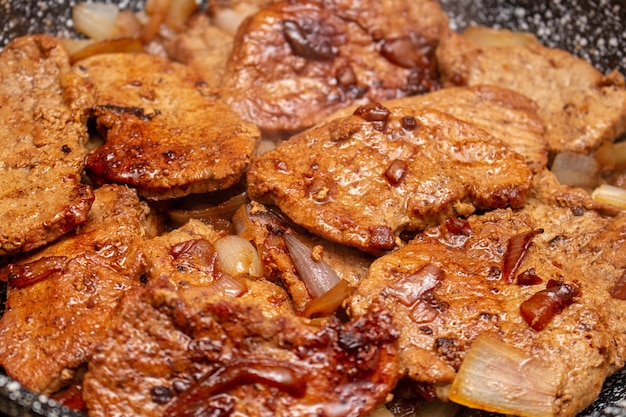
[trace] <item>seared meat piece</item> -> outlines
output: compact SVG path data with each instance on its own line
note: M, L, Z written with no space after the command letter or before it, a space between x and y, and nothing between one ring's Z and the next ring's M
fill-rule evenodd
M442 222L450 216L471 214L477 209L523 206L532 180L531 173L522 156L483 130L443 113L432 110L400 108L391 109L375 104L359 108L353 116L334 120L301 133L254 160L248 173L248 193L251 199L277 206L295 223L328 240L353 246L369 253L376 254L396 248L399 235L404 231L417 231Z
M301 278L298 274L283 237L284 231L291 230L298 239L320 254L321 258L337 273L338 277L346 281L353 286L366 274L373 258L356 249L322 239L293 224L275 207L267 208L257 202L253 202L240 209L239 215L245 225L242 235L253 241L259 252L265 273L268 278L282 283L288 290L298 311L303 311L307 304L312 298Z
M546 125L546 138L552 151L590 152L598 148L603 142L612 141L626 130L626 93L623 76L615 72L605 76L591 66L591 64L564 51L535 44L516 46L482 46L452 32L448 32L443 38L437 50L437 56L444 85L466 85L491 84L517 91L536 101L539 107L539 113Z
M450 87L426 94L391 100L381 103L388 108L395 107L416 108L429 108L444 112L483 129L510 145L513 149L523 155L533 172L538 172L545 167L548 161L548 144L543 136L545 128L543 122L537 114L537 105L531 100L524 96L513 91L495 86L481 85L473 87ZM355 110L356 106L340 110L330 117L334 118L347 116Z
M271 317L286 313L293 313L293 307L290 298L283 288L261 277L243 276L232 277L226 276L222 270L219 258L213 244L224 234L217 233L212 227L192 218L185 226L146 242L145 251L148 265L147 274L149 280L155 280L164 275L178 289L202 296L209 294L235 294L243 300L249 300L258 306L267 317Z
M474 340L480 335L489 335L538 359L545 368L545 383L556 388L552 406L554 415L571 416L592 402L600 391L604 379L626 363L626 303L611 296L612 288L621 281L626 262L626 216L604 217L579 205L567 206L566 199L554 197L570 195L569 201L584 200L584 192L559 186L550 172L539 173L532 197L522 210L499 209L480 216L471 216L467 221L452 219L439 227L427 230L401 249L374 261L367 277L361 280L349 305L352 312L358 315L371 304L380 302L390 310L401 333L399 341L402 368L416 381L435 386L450 385ZM514 388L499 384L501 395L513 394ZM489 384L495 381L481 380L479 384Z
M243 121L215 97L203 95L206 85L189 67L147 54L120 54L96 55L75 64L75 71L94 83L97 94L97 107L95 112L98 128L104 132L105 143L87 156L86 165L90 177L97 183L113 182L127 184L137 188L139 195L151 199L166 199L190 194L226 189L239 181L248 167L250 158L261 135L254 125Z
M171 42L168 49L168 53L171 58L188 65L196 71L210 87L217 90L221 85L224 75L227 61L233 46L233 35L211 24L209 17L203 13L193 19L186 30L175 37Z
M8 44L0 54L0 189L0 255L30 251L56 239L83 222L93 201L93 193L88 186L81 184L81 174L86 153L85 143L87 139L86 116L94 101L82 79L71 74L68 54L62 45L49 35L21 37Z
M0 321L0 364L10 376L35 392L50 394L71 381L75 370L89 359L95 346L106 337L108 328L118 313L118 304L127 291L140 285L140 277L144 270L141 249L143 239L156 231L147 206L139 201L134 191L122 186L105 186L95 191L95 200L87 220L79 230L13 264L7 266L1 270L2 279L9 282L7 308Z
M134 297L125 299L122 313L110 339L100 345L90 364L84 380L84 397L91 417L225 415L269 416L332 415L337 417L366 415L383 401L398 379L397 351L394 342L397 336L388 313L375 309L342 325L336 318L317 326L290 315L283 315L270 320L252 303L233 297L194 298L193 303L163 278L151 283Z
M434 48L442 30L447 27L447 18L436 0L417 0L409 2L398 0L341 0L327 1L309 0L297 2L284 1L268 7L244 21L239 28L228 64L222 94L232 109L245 119L256 124L265 132L295 132L322 121L325 117L345 106L383 100L430 91L439 87L434 54Z

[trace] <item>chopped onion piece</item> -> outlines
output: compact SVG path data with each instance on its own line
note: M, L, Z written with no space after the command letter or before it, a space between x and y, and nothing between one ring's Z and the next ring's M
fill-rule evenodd
M606 184L602 184L597 188L593 191L591 196L594 201L605 204L616 206L621 208L626 209L626 189Z
M109 39L90 44L74 53L70 57L72 63L75 63L81 60L95 55L109 53L136 53L143 52L143 46L138 40L129 38L119 38L117 39Z
M329 291L339 283L340 279L332 268L324 260L315 261L311 250L307 245L303 243L291 233L287 231L284 235L285 242L297 270L307 289L313 298L317 298Z
M570 152L563 152L556 155L551 167L551 171L562 184L574 187L592 188L597 185L599 168L599 164L593 156Z
M117 5L106 3L97 2L95 3L80 3L72 8L72 16L75 25L75 29L79 32L94 40L98 41L113 38L116 28L115 22L119 11Z
M213 18L213 24L217 27L232 35L235 35L242 21L247 17L257 12L259 7L243 2L234 9L221 7L215 12Z
M191 16L195 13L199 6L195 0L176 0L171 2L164 21L166 25L177 32L181 31L185 28L187 23Z
M264 139L259 143L259 144L256 151L256 155L258 156L262 155L266 152L275 148L276 148L276 142L272 140Z
M206 207L186 209L173 209L168 211L167 214L174 223L179 226L186 224L191 219L199 219L215 225L219 225L218 219L230 221L236 211L248 201L246 193L240 193L217 205Z
M220 238L213 244L219 257L220 265L225 273L234 277L239 275L246 274L256 277L264 276L259 256L255 247L246 239L240 236L234 235L229 235Z
M454 380L449 393L449 399L458 404L486 411L528 417L545 417L554 415L554 407L558 389L559 377L550 370L543 367L540 361L521 350L507 345L491 336L481 335L473 342Z
M305 317L322 316L328 316L334 313L339 308L352 292L352 288L347 281L341 279L333 288L322 295L314 299L307 304L304 310L303 314Z
M595 154L595 158L602 167L611 170L616 169L621 170L626 168L626 141L622 142L614 143L605 143L599 147Z

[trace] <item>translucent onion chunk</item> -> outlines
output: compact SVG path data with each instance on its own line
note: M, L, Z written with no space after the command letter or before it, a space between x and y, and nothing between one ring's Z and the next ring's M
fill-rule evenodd
M602 184L592 192L592 199L598 202L615 206L626 209L626 189L606 184Z
M116 29L116 21L119 10L117 6L113 4L103 3L78 3L72 10L72 17L77 31L94 40L98 41L108 39L113 37Z
M449 392L449 399L458 404L486 411L525 417L547 417L555 415L555 402L558 391L559 376L541 364L539 360L519 349L510 346L488 335L479 335L472 345L458 372Z
M228 235L217 240L214 244L215 249L219 257L220 265L225 273L234 277L245 274L256 277L264 276L259 256L257 251L250 241L240 236L234 235Z
M596 187L598 179L597 175L600 168L599 164L593 156L570 152L562 152L555 156L551 169L552 172L562 184L574 187L591 188Z

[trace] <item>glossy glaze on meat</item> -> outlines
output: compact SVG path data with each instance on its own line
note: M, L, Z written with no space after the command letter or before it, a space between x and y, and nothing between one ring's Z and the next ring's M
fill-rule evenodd
M163 58L146 54L119 54L98 55L81 61L74 66L74 70L93 84L97 95L95 111L96 122L105 140L104 144L90 153L86 160L86 168L92 180L99 184L111 182L130 185L136 188L141 196L157 200L179 197L194 193L209 192L229 188L242 179L261 135L257 127L242 120L205 89L206 83L187 67Z
M388 109L378 104L363 107L352 116L335 120L297 135L254 160L248 173L248 192L251 199L276 205L293 221L313 233L332 241L352 246L374 255L395 249L400 232L420 230L439 223L454 215L466 216L479 209L523 206L532 180L532 175L523 158L508 146L483 130L444 113L428 109L394 108Z
M447 18L436 1L423 0L407 2L395 0L321 1L312 0L298 2L284 1L268 7L244 21L239 28L227 67L222 95L233 110L268 133L295 132L317 123L333 112L351 104L383 100L431 91L439 87L434 56L434 48L441 32L447 25Z
M9 281L8 299L5 312L0 321L0 364L8 374L26 387L36 392L49 394L73 382L76 370L90 359L96 345L108 336L108 329L119 313L119 303L127 291L140 286L140 278L145 270L141 248L143 239L157 232L145 203L140 202L135 192L123 186L107 186L95 190L95 201L83 226L60 240L2 269L2 278Z
M93 201L93 193L91 188L81 183L81 176L88 137L86 121L87 114L94 101L82 79L71 74L69 56L62 44L55 38L46 35L22 37L7 45L0 54L0 255L31 251L53 241L85 221L89 209Z
M408 376L418 382L441 387L452 382L472 343L480 335L488 334L537 358L546 368L546 381L559 388L552 406L554 415L572 415L584 409L597 396L606 377L625 365L624 301L613 298L610 291L621 280L626 263L624 244L626 237L626 219L623 215L607 218L578 204L586 193L557 184L550 172L538 173L531 199L521 210L500 209L462 221L457 220L425 231L400 250L375 260L365 279L361 280L349 305L357 315L372 302L381 302L391 310L396 324L402 331L399 341L401 363ZM546 290L564 284L573 289L573 300L553 307L552 314L529 320L524 317L523 303L536 302ZM521 264L512 271L508 267L511 241L530 232L534 232L527 249L518 255ZM538 279L532 282L523 281L529 274Z
M142 292L127 298L112 337L99 347L91 362L85 379L84 394L91 416L183 416L200 415L204 412L217 416L240 415L254 416L309 415L359 416L366 414L384 399L397 380L398 374L395 341L397 334L391 325L390 316L380 310L374 309L343 324L333 318L318 326L293 316L283 314L269 321L254 304L234 297L203 298L191 302L164 278L153 282Z

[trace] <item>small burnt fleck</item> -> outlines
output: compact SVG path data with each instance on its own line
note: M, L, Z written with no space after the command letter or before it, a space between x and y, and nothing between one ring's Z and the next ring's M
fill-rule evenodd
M68 154L72 152L71 148L67 144L63 144L65 145L62 145L61 150L63 153Z
M169 402L174 396L172 391L170 388L163 386L154 386L150 391L152 401L158 404L165 404Z
M395 159L389 166L386 170L384 175L390 185L394 186L398 186L406 176L408 169L408 165L404 160Z
M412 116L404 116L401 121L402 126L405 130L412 131L416 129L417 127L417 120Z

